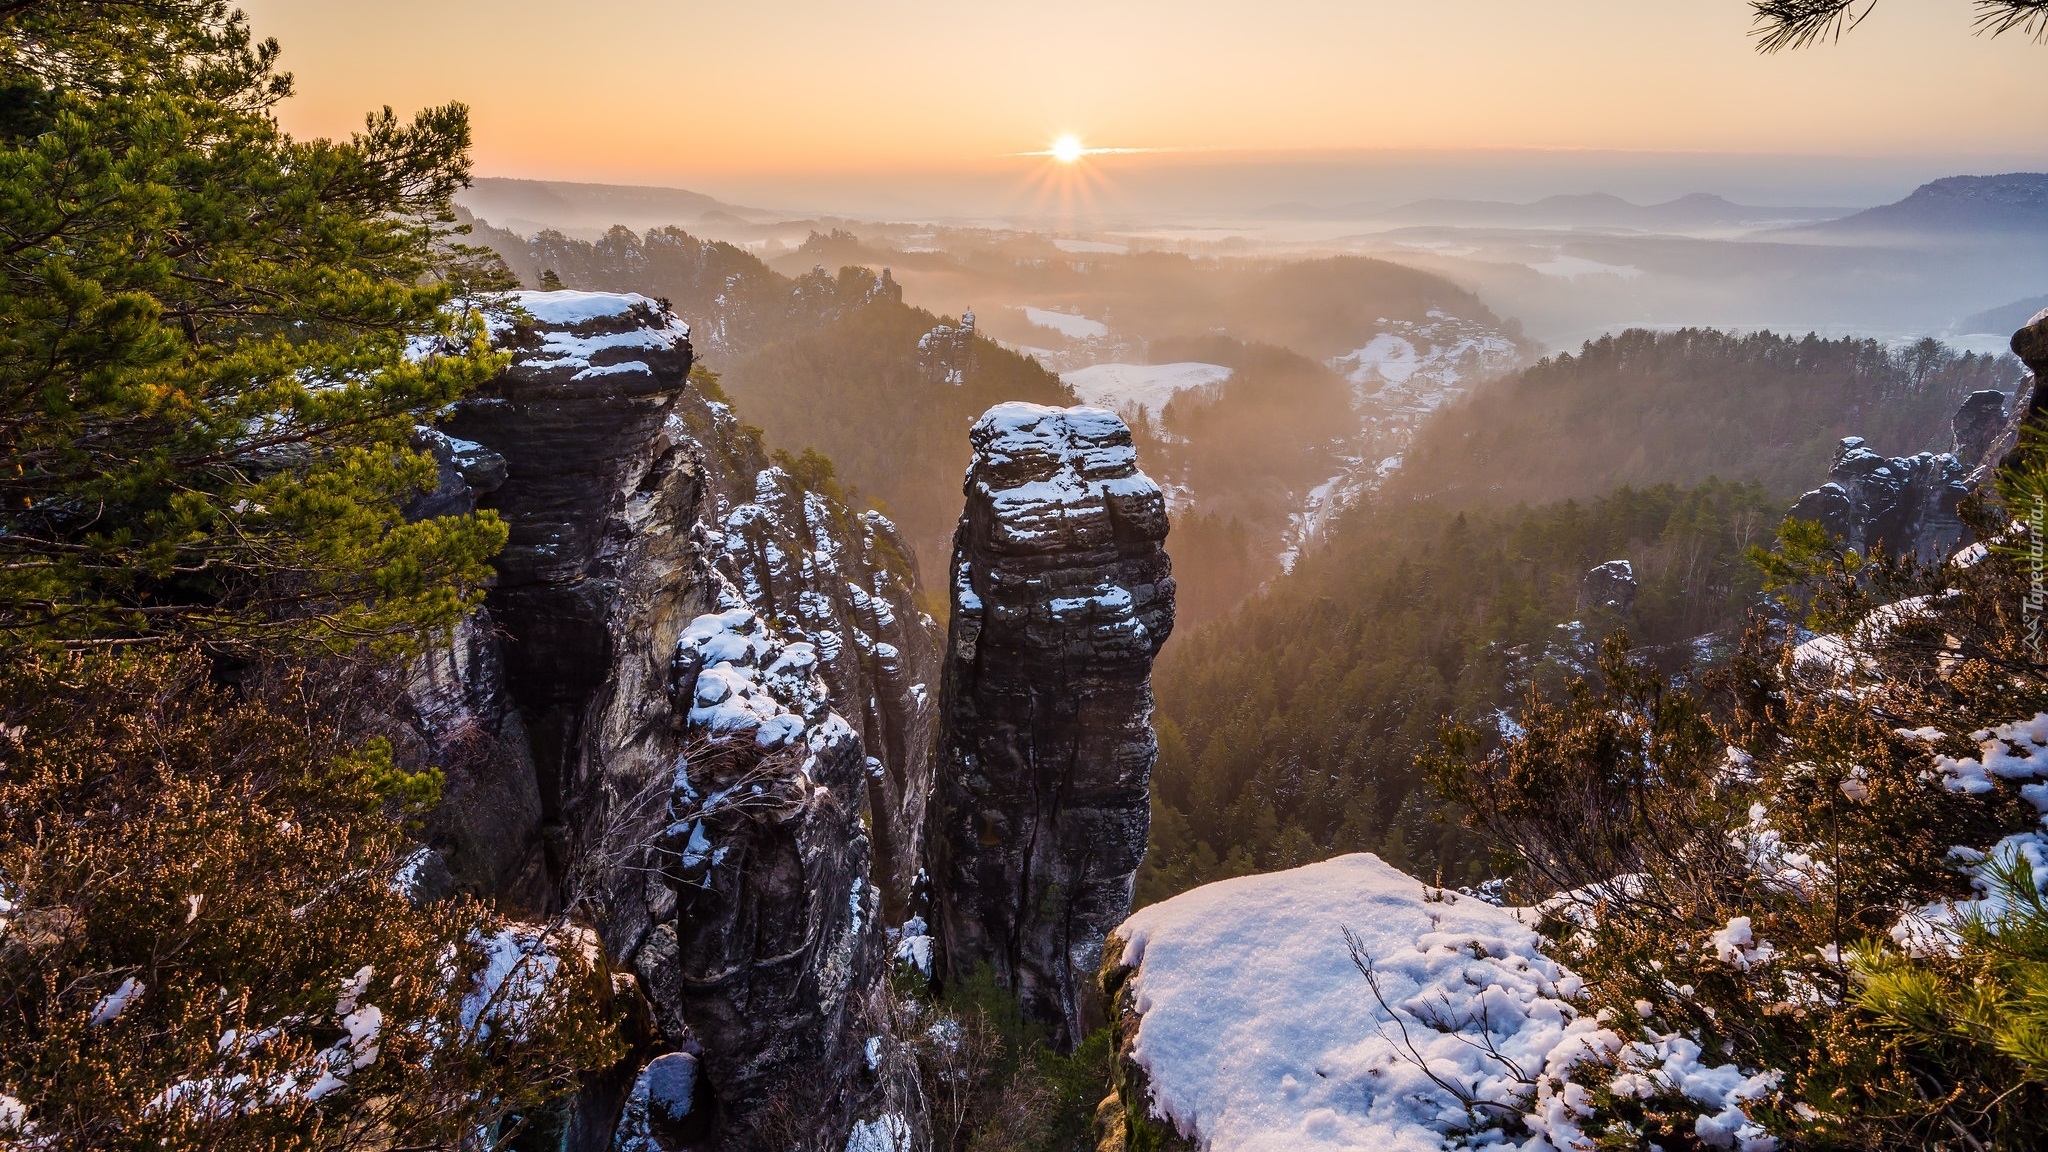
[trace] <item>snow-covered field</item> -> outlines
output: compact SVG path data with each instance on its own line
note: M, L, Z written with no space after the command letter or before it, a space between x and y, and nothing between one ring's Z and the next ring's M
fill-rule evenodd
M1417 411L1428 411L1486 377L1514 367L1520 350L1495 327L1432 310L1424 321L1386 321L1386 328L1362 347L1332 358L1329 365L1359 388L1362 396L1380 395Z
M1547 261L1529 264L1530 268L1544 275L1557 278L1570 279L1582 276L1607 274L1616 276L1624 280L1632 280L1642 275L1644 270L1633 265L1615 265L1560 253Z
M1056 330L1069 339L1087 340L1105 338L1110 331L1107 325L1099 321L1077 314L1028 306L1023 309L1031 325Z
M1118 411L1141 407L1151 418L1157 419L1173 396L1182 391L1219 384L1231 377L1232 369L1199 361L1154 365L1113 363L1096 365L1062 373L1061 378L1082 402Z

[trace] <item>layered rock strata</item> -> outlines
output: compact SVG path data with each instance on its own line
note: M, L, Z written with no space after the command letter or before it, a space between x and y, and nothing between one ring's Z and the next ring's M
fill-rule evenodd
M1125 916L1147 836L1149 776L1156 754L1148 673L1174 622L1174 584L1164 543L1169 524L1160 488L1139 471L1128 427L1110 411L1012 403L991 408L970 430L974 456L965 480L966 505L955 540L949 641L942 678L940 754L933 789L929 833L940 981L960 981L984 963L1062 1043L1076 1041L1100 1015L1093 982L1107 932Z

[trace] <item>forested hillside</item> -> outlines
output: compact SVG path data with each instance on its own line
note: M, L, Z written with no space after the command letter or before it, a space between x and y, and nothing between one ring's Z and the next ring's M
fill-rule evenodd
M1391 489L1409 493L1443 493L1460 502L1584 499L1626 484L1696 484L1711 476L1756 481L1780 497L1796 495L1825 475L1838 438L1856 434L1887 455L1950 449L1949 418L1965 394L1984 388L2012 393L2025 372L2014 358L1958 353L1930 339L1897 351L1871 339L1830 339L1689 329L1671 332L1631 330L1586 343L1579 353L1554 356L1441 412L1419 435Z
M1479 720L1517 703L1526 682L1553 689L1587 665L1601 635L1623 627L1642 645L1671 646L1667 662L1683 663L1692 637L1738 625L1761 579L1742 557L1747 547L1767 542L1781 507L1760 485L1711 482L1691 488L1624 489L1592 502L1458 510L1433 501L1366 505L1340 521L1329 543L1228 620L1169 645L1156 674L1160 744L1152 844L1140 883L1141 904L1216 878L1295 865L1343 851L1373 851L1417 875L1465 884L1480 877L1484 854L1464 830L1431 818L1438 806L1420 783L1415 757L1432 745L1443 716ZM1611 559L1630 559L1642 587L1629 614L1577 610L1586 570Z
M960 517L962 479L970 454L966 430L989 407L1010 400L1065 406L1074 400L1058 378L1035 362L958 327L956 322L880 297L808 332L773 342L728 362L722 380L743 418L762 426L773 443L813 446L834 461L840 479L891 517L911 542L934 614L942 604L953 534Z

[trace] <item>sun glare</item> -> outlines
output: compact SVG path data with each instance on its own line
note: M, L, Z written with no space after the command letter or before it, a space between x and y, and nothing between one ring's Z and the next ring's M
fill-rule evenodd
M1062 135L1053 142L1050 153L1059 163L1072 164L1081 158L1085 150L1080 140L1074 135Z

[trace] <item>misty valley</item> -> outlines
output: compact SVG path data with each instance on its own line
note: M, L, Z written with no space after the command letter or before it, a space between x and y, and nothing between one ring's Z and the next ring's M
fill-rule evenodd
M700 123L704 181L660 165L663 107L624 101L554 137L512 113L638 90L645 44L582 72L588 30L653 42L675 15L504 13L554 35L561 68L506 75L499 23L454 0L409 14L475 99L322 131L310 117L407 56L383 9L182 0L23 0L0 15L0 1148L289 1152L1372 1152L2042 1148L2048 1124L2048 170L2038 147L1993 170L1899 136L1882 92L1842 121L1870 153L1714 150L1681 130L1691 95L1638 78L1659 144L1623 147L1594 114L1527 96L1569 147L1500 110L1515 145L1109 144L1065 127L952 168L896 155L804 168L840 104L908 122L899 82L1004 116L960 61L1010 76L985 12L937 23L811 10L771 48L732 39L761 13L700 14L679 76L753 60L781 85L677 87L674 105L788 123L771 164ZM1735 47L1649 41L1641 63L1742 77L1843 53L1816 91L1878 59L1916 93L1870 4L1757 2ZM2034 0L1983 0L1973 49L2039 53L2048 18ZM1319 49L1292 0L1267 17L1299 46L1299 74L1259 72L1296 109L1318 108ZM806 37L821 29L891 67L824 89ZM1966 95L2033 84L1999 62L1970 79L1942 46L1927 71ZM1133 38L1131 75L1192 100L1150 40ZM270 28L311 29L308 81L285 72ZM578 161L628 118L633 169ZM1057 64L1045 92L1108 84ZM1369 4L1374 21L1444 20Z

